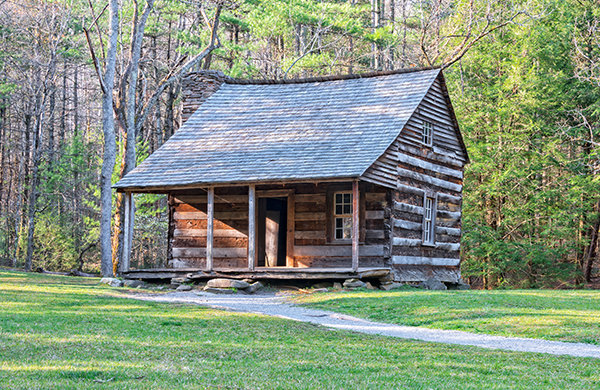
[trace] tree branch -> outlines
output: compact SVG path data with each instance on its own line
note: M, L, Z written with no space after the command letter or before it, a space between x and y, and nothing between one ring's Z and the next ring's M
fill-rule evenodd
M220 47L217 37L217 32L219 24L222 6L220 3L217 7L213 21L211 31L211 38L209 44L204 50L187 62L178 70L169 74L161 83L145 105L140 116L136 122L136 132L139 131L157 102L160 96L165 90L169 86L181 78L181 76L187 72L200 61L208 55L214 50Z

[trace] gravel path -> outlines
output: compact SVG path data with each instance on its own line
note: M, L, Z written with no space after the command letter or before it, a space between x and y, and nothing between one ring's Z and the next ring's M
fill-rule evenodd
M202 292L172 292L165 294L128 294L127 298L158 302L195 304L220 309L261 314L321 325L326 327L357 332L433 342L473 346L485 348L525 352L544 353L559 355L600 358L600 346L581 343L572 343L523 338L515 338L472 333L460 331L432 329L420 327L395 325L375 322L337 313L306 308L289 303L285 296L264 293L252 295L220 295Z

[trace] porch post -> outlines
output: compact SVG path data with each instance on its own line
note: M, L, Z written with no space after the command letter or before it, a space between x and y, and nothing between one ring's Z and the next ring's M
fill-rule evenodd
M253 185L249 185L249 198L248 221L248 268L250 271L254 271L256 256L256 196L255 185L251 184Z
M131 235L132 231L132 196L131 192L126 192L124 198L124 221L123 242L123 246L121 264L121 272L125 272L129 271L130 267L130 261L131 243L132 239Z
M355 273L358 269L359 263L359 196L359 184L358 180L354 180L352 186L353 195L352 198L352 269Z
M206 268L209 273L213 270L213 257L214 223L214 187L209 187L207 191L207 231L206 254Z

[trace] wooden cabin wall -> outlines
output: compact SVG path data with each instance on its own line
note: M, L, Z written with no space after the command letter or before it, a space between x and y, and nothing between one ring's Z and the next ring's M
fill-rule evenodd
M295 225L294 248L294 266L320 268L351 267L351 243L340 244L333 240L332 199L334 192L351 190L351 183L330 183L326 184L289 185L285 188L295 188ZM359 252L360 256L359 267L384 267L385 256L389 256L389 230L385 229L386 214L384 210L388 191L384 188L367 183L360 183L360 205L359 218L362 222L361 227ZM388 212L388 226L390 212Z
M442 94L440 83L437 80L423 102L392 146L397 152L398 160L397 168L398 182L393 198L393 237L392 264L397 281L418 281L433 277L442 281L455 282L460 278L460 248L463 169L466 159ZM425 192L437 195L435 246L422 246L424 201ZM433 147L429 147L421 144L421 126L424 119L434 123Z
M341 244L332 242L333 221L331 215L332 206L331 199L334 192L351 189L351 183L319 183L321 184L268 185L256 186L257 193L267 190L294 189L294 267L334 268L339 267L351 267L351 243ZM203 268L206 264L205 254L207 221L206 208L206 194L201 190L171 194L171 212L170 241L171 255L168 263L175 268ZM248 228L248 201L247 188L241 187L236 189L215 188L214 255L213 264L215 268L247 268ZM361 224L360 267L384 266L391 253L390 225L392 197L390 190L370 183L360 183L360 214Z
M214 267L233 268L242 268L247 267L248 225L248 201L247 188L231 188L223 189L215 188L213 259ZM171 222L173 226L172 234L169 238L171 246L171 257L169 264L174 268L204 268L206 264L207 216L207 197L205 191L197 190L172 195L173 212Z
M466 156L459 138L458 131L454 124L440 79L436 79L417 109L402 131L403 142L416 147L422 147L421 138L422 123L424 119L432 123L434 127L433 145L430 149L441 156L446 156L450 164L458 162L461 167L466 163ZM398 139L374 163L363 175L360 179L389 188L395 189L398 173L399 154Z
M442 90L442 86L439 79L436 79L432 86L415 112L402 131L402 138L411 144L417 146L422 146L421 139L422 120L426 120L432 123L434 128L433 133L433 151L446 156L463 166L466 161L466 157L451 116L448 104Z

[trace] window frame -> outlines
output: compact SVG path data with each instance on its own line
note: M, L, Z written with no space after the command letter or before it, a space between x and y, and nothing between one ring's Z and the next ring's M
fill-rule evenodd
M435 234L436 236L436 226L437 206L438 198L437 193L429 193L425 192L423 199L423 210L422 233L422 246L436 246ZM430 218L427 218L427 200L431 198L431 214ZM427 222L431 223L430 230L427 229ZM428 233L431 239L427 240Z
M350 242L352 239L352 227L350 230L350 238L337 238L337 229L336 222L338 218L344 219L349 218L351 222L351 227L353 222L353 195L352 191L343 190L345 191L337 191L333 192L332 197L332 236L332 241L337 242ZM343 207L346 203L343 199L343 195L348 194L350 197L350 213L344 213L342 208L342 214L336 213L336 207L337 205L336 198L338 194L342 195L342 201L341 206ZM342 235L343 233L343 225L342 227Z
M433 122L424 119L422 120L421 139L421 143L422 143L427 146L433 146L434 129L434 125ZM426 128L428 128L428 135L426 135Z

